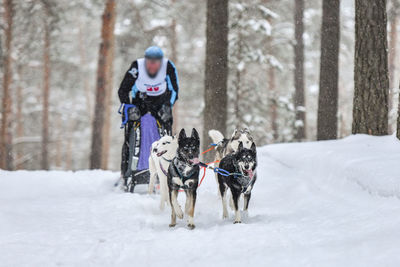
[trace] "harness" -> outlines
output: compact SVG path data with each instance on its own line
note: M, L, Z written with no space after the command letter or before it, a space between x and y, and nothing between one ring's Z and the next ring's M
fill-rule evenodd
M235 172L233 175L236 180L237 178L239 183L242 187L242 188L241 192L243 193L247 191L247 189L251 184L253 179L249 176L244 174L240 172L238 172L239 168L240 167L236 164L234 164L236 174ZM243 185L243 179L239 179L243 177L243 178L247 178L250 180L245 184L247 185ZM239 174L241 175L236 175Z
M163 167L161 163L161 161L159 161L159 164L160 168L165 175L166 175L167 177L168 173ZM161 158L167 162L171 163L172 161L173 160L169 160L165 158L162 156Z
M201 167L207 168L213 170L214 172L226 177L229 176L233 176L235 179L240 177L243 176L245 176L240 172L239 172L237 167L235 165L235 172L231 173L228 171L224 169L217 167L212 167L204 163L200 162L198 165Z
M200 166L205 168L212 169L214 172L226 177L231 176L233 176L235 180L236 178L242 187L242 188L241 192L244 193L250 185L251 184L253 179L239 171L239 166L236 164L234 164L235 171L233 173L227 172L229 171L216 167L212 167L204 163L200 162L199 164ZM246 185L242 185L240 177L241 179L242 177L246 178L250 178L248 183Z
M192 169L192 171L186 176L183 175L176 166L177 165L173 164L173 167L175 171L179 176L180 180L181 179L183 186L179 185L176 185L183 189L187 189L189 188L188 186L184 184L186 180L190 179L196 172L197 171Z
M248 177L246 176L241 172L240 173L239 167L238 165L234 163L235 172L230 175L233 175L235 179L236 179L243 176L244 177Z
M177 172L179 176L183 183L186 180L190 179L195 173L197 171L193 170L195 171L192 170L189 174L190 175L185 176L182 174L176 166L174 163L174 168L176 172Z

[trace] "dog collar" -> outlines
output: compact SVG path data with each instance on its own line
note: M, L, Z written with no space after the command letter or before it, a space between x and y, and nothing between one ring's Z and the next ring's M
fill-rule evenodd
M172 162L172 159L170 160L167 159L162 156L161 157L162 159L170 163Z

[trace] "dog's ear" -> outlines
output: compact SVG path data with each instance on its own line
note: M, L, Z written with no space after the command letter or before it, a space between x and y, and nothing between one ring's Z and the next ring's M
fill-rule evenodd
M194 127L192 130L191 137L197 140L199 139L199 136L197 131Z
M244 150L243 149L243 144L240 140L238 147L238 151Z
M256 144L253 142L251 146L251 149L254 154L256 154Z
M247 138L252 142L253 142L253 138L250 133L247 133Z
M178 140L181 140L187 137L186 134L185 130L183 129L185 128L182 128L179 134L179 136Z
M238 129L235 129L231 137L231 140L233 140L237 134L238 133Z
M244 128L243 131L243 133L250 134L250 130L248 128Z

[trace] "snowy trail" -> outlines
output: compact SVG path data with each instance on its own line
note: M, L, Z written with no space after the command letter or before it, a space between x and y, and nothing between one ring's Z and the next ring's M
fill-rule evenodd
M169 229L170 210L158 211L159 195L126 194L112 188L117 173L100 171L62 172L11 172L0 171L0 266L187 266L189 262L193 266L259 266L399 266L400 259L400 144L393 136L381 137L353 136L339 141L273 145L261 148L258 152L259 161L258 178L250 205L249 217L244 219L242 224L233 224L232 213L229 220L223 221L220 200L217 195L217 187L212 173L208 173L204 183L199 189L195 216L196 230L187 230L185 221L179 221L176 229ZM183 193L179 198L183 204Z

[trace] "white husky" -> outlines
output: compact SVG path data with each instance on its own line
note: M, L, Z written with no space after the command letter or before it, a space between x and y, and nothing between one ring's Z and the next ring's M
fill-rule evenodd
M229 154L238 150L239 143L241 142L246 149L250 149L253 143L253 137L248 129L244 128L239 130L235 129L230 139L226 139L220 131L216 130L210 130L209 135L213 142L217 144L216 151L216 155L215 160L220 161L224 157Z
M154 186L158 177L160 185L160 193L161 197L160 204L160 209L163 210L165 206L165 203L169 204L169 196L167 180L167 174L170 163L176 155L176 153L178 146L177 137L165 135L159 140L153 143L151 149L149 160L150 182L149 181L148 193L152 194L154 190Z

